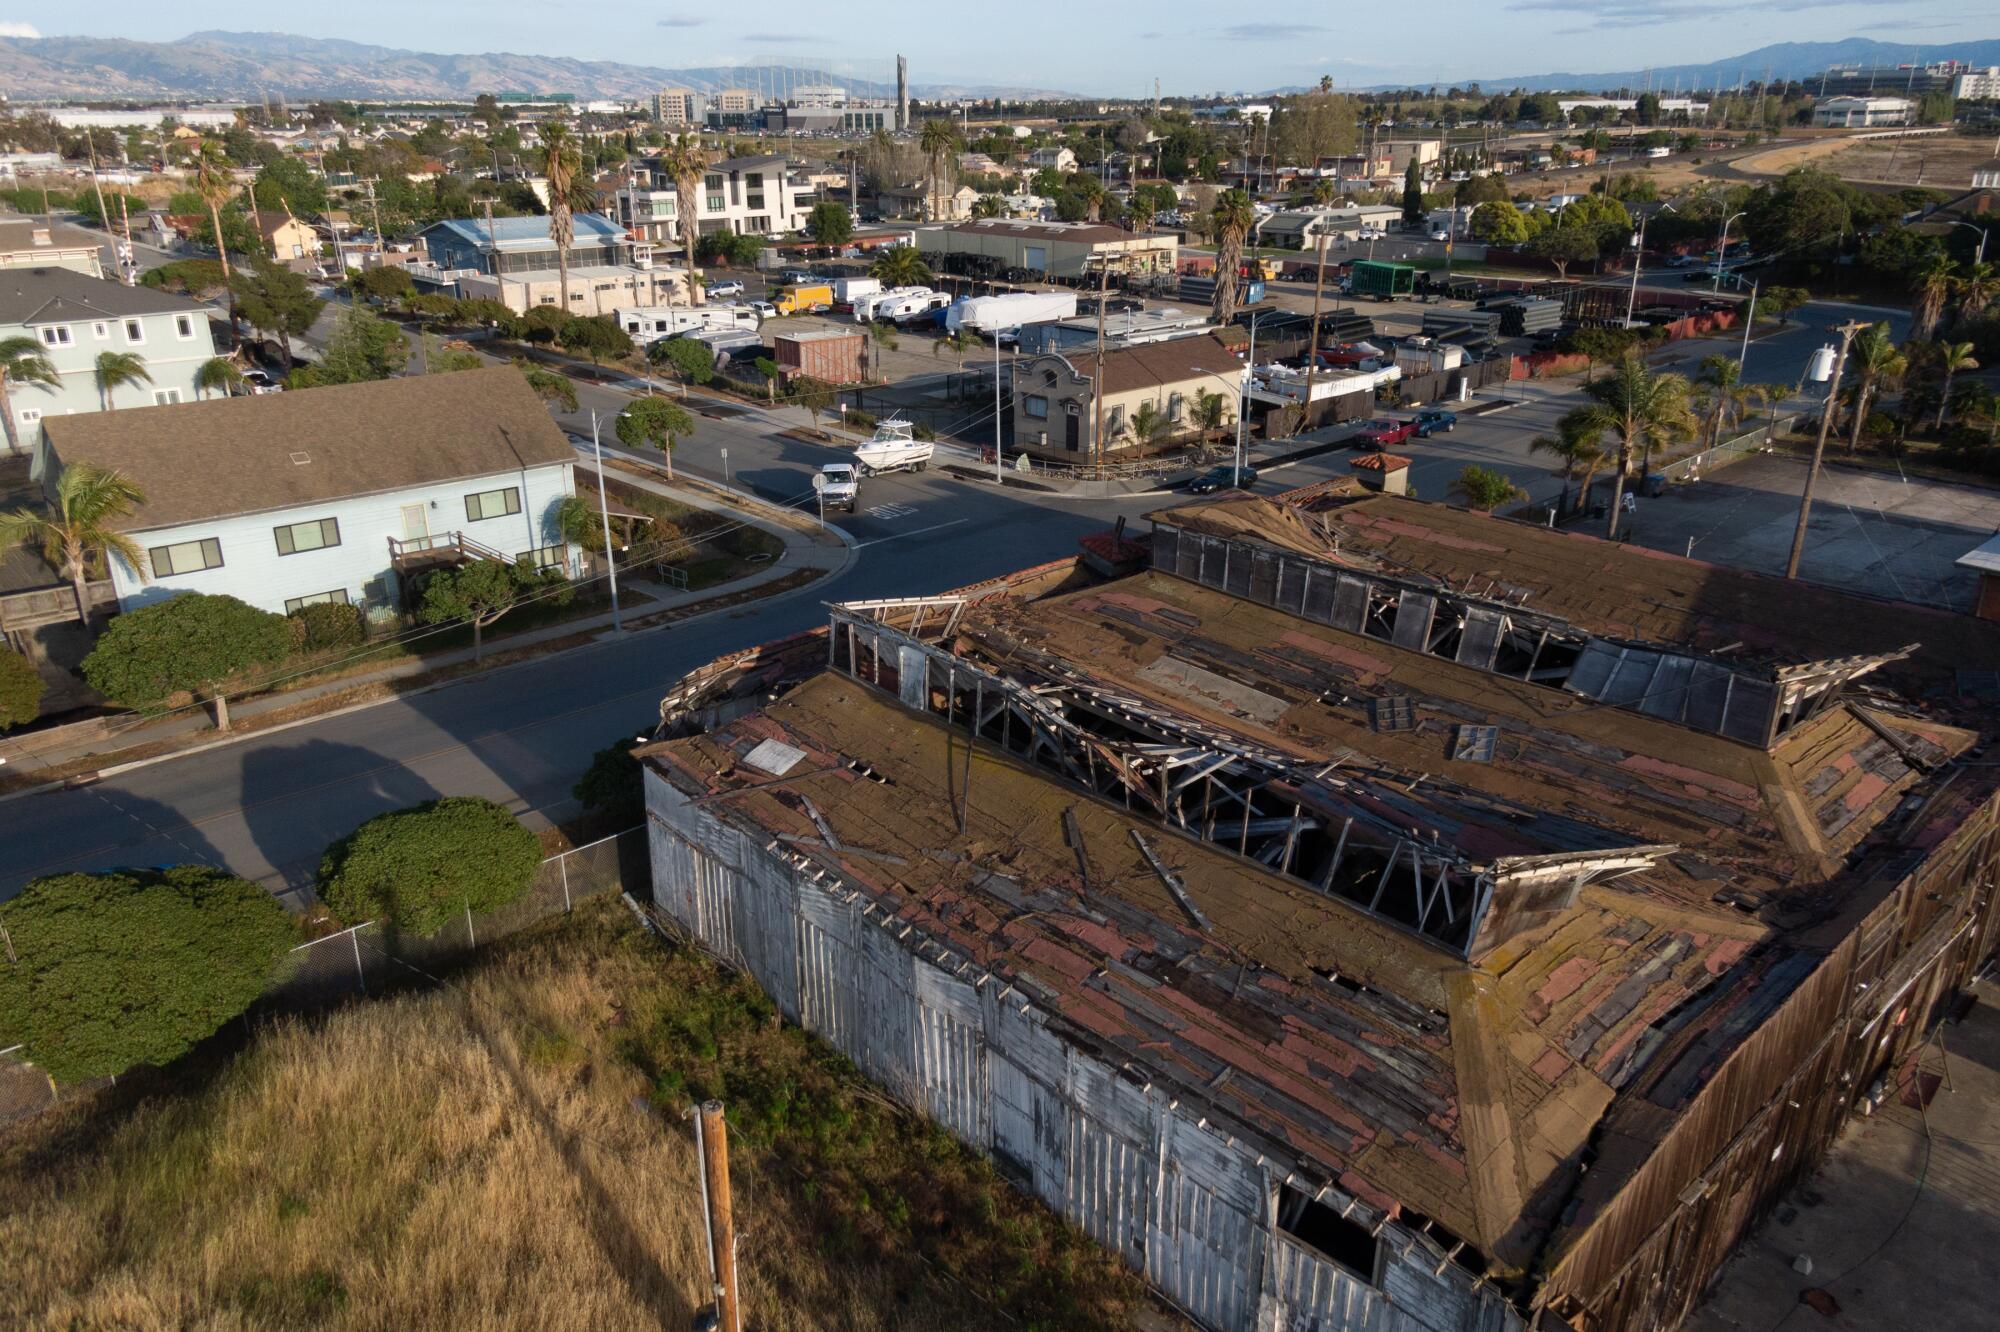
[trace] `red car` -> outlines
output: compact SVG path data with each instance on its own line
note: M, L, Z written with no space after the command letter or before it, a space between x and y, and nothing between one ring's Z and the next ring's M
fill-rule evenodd
M1350 440L1356 447L1369 451L1381 451L1402 444L1414 436L1416 428L1413 423L1383 418L1369 421Z

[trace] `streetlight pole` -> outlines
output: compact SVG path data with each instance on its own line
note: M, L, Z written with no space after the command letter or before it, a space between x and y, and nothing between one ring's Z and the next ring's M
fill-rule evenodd
M1002 442L1001 411L1001 350L999 337L996 331L994 339L995 361L994 413L995 467L995 485L1004 485L1004 460Z
M1716 262L1712 278L1712 293L1719 293L1719 285L1723 262L1726 256L1728 231L1731 224L1736 218L1744 216L1746 210L1740 210L1736 213L1725 217L1718 242Z
M1249 407L1250 386L1254 372L1257 324L1262 310L1253 310L1250 326L1250 336L1247 361L1239 401L1235 458L1235 468L1239 477L1245 462L1247 415Z
M1954 220L1954 225L1973 230L1979 235L1980 239L1975 251L1974 264L1982 263L1985 249L1990 232L1990 228L1981 228L1972 223L1960 220Z
M1816 442L1800 504L1799 514L1785 572L1786 579L1795 579L1799 568L1812 500L1835 407L1839 388L1852 337L1866 325L1856 320L1839 326L1841 341L1829 383Z
M1641 216L1633 241L1634 251L1633 272L1628 299L1628 307L1624 326L1629 329L1632 323L1636 305L1636 294L1643 265L1643 257L1645 230L1648 218ZM1676 211L1670 203L1662 206L1661 212Z
M1739 375L1743 372L1754 321L1757 298L1760 284L1753 280L1752 291L1744 324L1744 329L1739 358Z
M593 446L600 498L600 512L604 542L614 631L623 631L616 577L616 559L613 547L608 512L608 500L601 446L598 411L593 408L591 413Z

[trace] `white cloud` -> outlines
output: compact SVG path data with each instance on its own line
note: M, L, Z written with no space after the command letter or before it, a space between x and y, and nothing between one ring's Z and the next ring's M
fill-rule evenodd
M33 25L21 22L0 21L0 38L38 38L42 35Z

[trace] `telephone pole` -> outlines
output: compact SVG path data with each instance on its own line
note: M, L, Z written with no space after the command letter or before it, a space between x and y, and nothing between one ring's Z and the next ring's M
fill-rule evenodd
M1092 453L1098 466L1103 466L1105 452L1103 439L1104 399L1105 316L1108 296L1109 257L1100 257L1100 280L1097 315L1095 369L1093 375L1093 408Z
M1319 356L1321 305L1324 282L1326 252L1328 239L1323 229L1318 242L1318 255L1315 273L1314 297L1307 365L1306 390L1302 424L1310 430L1313 399Z
M1785 572L1786 579L1795 579L1798 573L1816 481L1820 472L1824 448L1828 437L1845 363L1853 336L1867 325L1857 321L1850 321L1836 329L1842 336L1829 384L1815 446L1801 498L1799 514Z
M697 1113L697 1142L701 1158L704 1205L708 1227L710 1266L717 1315L716 1332L742 1332L737 1285L733 1213L728 1164L727 1131L722 1102L711 1099L700 1106Z

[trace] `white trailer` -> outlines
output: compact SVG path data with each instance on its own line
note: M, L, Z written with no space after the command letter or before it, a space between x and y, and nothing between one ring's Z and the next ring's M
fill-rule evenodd
M836 302L851 304L866 296L881 292L883 288L879 280L869 277L838 278L833 283Z
M760 327L761 317L757 310L747 305L711 305L696 307L616 307L613 313L618 325L641 346L684 333L720 330L741 330L753 333Z
M920 286L910 286L886 289L858 295L852 302L854 319L859 323L878 317L878 309L886 302L890 302L913 296L927 296L931 294L931 288Z
M1027 324L1043 323L1077 317L1077 297L1074 291L1050 291L1046 292L1020 292L960 299L947 308L945 327L949 332L964 328L988 337L1012 332Z
M948 294L926 290L920 293L908 294L890 298L876 304L873 313L875 319L905 323L925 318L950 304L951 298Z

